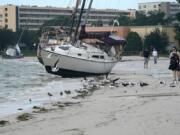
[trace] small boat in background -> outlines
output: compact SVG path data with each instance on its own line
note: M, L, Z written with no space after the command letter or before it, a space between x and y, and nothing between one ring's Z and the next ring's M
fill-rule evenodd
M21 52L20 48L18 44L16 44L16 45L12 47L8 47L5 52L2 53L2 58L9 59L14 59L23 58L24 57L22 53Z
M24 32L24 29L21 33L16 45L10 46L3 52L2 53L2 58L9 59L16 59L23 58L24 57L22 53L21 52L19 45L21 39Z

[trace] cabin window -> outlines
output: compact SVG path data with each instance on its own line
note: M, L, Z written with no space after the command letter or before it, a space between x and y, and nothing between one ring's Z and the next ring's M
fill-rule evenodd
M97 55L93 55L92 58L100 59L99 58L99 56Z
M78 56L82 56L82 54L78 53Z
M104 59L104 56L100 56L100 59Z
M60 46L59 48L63 50L69 50L69 47L67 46Z

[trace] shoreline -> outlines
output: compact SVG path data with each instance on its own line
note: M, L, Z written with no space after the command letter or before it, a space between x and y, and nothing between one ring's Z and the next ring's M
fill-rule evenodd
M55 105L55 103L46 104L41 107L45 108L43 113L33 113L31 118L27 121L19 122L16 118L19 114L10 116L2 119L9 121L10 124L0 128L0 134L5 135L32 135L30 134L37 135L41 134L46 135L52 134L57 135L61 134L64 135L80 134L85 135L107 135L111 134L115 135L124 134L129 134L138 135L143 134L150 135L154 134L163 135L180 135L180 120L179 116L180 110L180 89L180 82L174 87L170 87L172 80L170 71L166 71L166 66L169 62L168 60L160 60L158 65L153 65L151 61L148 69L143 69L143 62L141 61L137 62L135 59L137 65L134 65L134 61L129 61L123 65L117 65L114 69L115 74L110 75L111 79L121 78L117 82L118 86L114 86L109 84L96 90L90 95L84 97L80 97L76 99L67 99L63 102L67 102L67 106L61 102ZM149 84L146 86L140 86L140 81ZM130 82L133 84L126 86L122 85L126 82ZM154 72L160 72L156 77L152 76ZM26 112L31 114L32 110ZM143 74L148 72L152 74ZM45 109L51 109L46 112ZM160 70L163 70L161 75ZM165 82L164 84L159 82ZM71 103L75 101L77 103Z

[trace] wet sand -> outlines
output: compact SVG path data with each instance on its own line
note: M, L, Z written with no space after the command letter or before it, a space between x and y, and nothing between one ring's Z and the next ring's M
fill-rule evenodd
M93 92L93 94L84 98L71 99L67 99L67 102L73 102L66 106L62 107L63 105L59 107L52 105L55 103L52 103L42 106L51 110L43 113L32 113L32 110L28 111L33 117L27 121L19 121L15 118L20 114L10 116L3 119L11 122L6 126L0 128L0 135L41 135L39 134L47 135L121 135L180 135L180 129L180 83L175 85L175 87L170 87L172 80L170 71L168 71L168 59L161 58L156 66L151 61L148 69L143 69L143 59L140 57L124 57L124 62L120 63L114 68L110 77L113 78L119 78L119 87L113 87L108 85ZM125 87L121 84L126 81L134 83L135 85L129 85ZM142 81L150 85L142 87L138 84ZM160 82L166 82L165 84L161 84Z

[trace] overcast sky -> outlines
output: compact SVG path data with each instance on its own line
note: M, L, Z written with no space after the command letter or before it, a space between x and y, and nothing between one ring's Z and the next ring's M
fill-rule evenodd
M147 2L152 2L165 1L176 2L176 0L94 0L93 5L94 8L107 8L126 9L137 9L138 5L138 3ZM29 5L46 6L50 6L61 7L74 6L73 1L77 1L75 0L0 0L0 4L3 5L8 4L25 5ZM90 0L86 0L88 1Z

